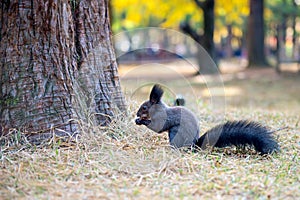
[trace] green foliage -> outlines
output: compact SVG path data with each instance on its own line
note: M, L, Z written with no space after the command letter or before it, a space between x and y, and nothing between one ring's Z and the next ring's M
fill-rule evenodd
M265 20L268 22L272 22L281 23L285 16L286 17L295 15L296 16L300 16L300 12L299 5L295 4L294 1L295 0L266 0L265 7Z

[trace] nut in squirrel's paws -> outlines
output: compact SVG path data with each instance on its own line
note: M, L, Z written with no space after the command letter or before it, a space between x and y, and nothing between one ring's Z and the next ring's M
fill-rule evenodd
M143 115L139 116L138 117L135 121L136 124L139 125L146 125L146 126L150 124L151 122L151 121L148 115L146 114L141 114Z
M148 115L146 114L142 114L140 117L141 120L150 120Z

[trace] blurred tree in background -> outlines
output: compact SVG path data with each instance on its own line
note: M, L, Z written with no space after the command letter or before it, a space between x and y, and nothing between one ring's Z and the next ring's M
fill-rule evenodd
M249 66L267 66L267 63L265 55L265 45L264 41L265 37L264 16L264 0L250 0L250 13L248 18L247 41L248 58Z
M215 19L214 9L215 5L215 0L208 0L202 1L198 0L194 0L198 8L202 10L203 14L203 34L199 34L197 30L198 29L193 28L193 25L190 24L189 19L190 18L186 18L186 21L182 22L180 25L180 29L191 36L195 41L202 45L202 46L208 53L212 59L216 62L217 62L216 56L215 53L215 47L213 39L214 35ZM205 67L202 67L201 72L202 73L210 73L210 70ZM201 66L202 58L201 60L201 55L199 52L198 60L199 66Z
M267 36L276 38L277 43L275 44L277 45L276 49L278 49L277 54L277 59L285 61L286 60L299 60L300 54L300 38L299 40L300 32L300 10L299 6L300 4L300 0L272 0L274 1L269 0L266 6L265 20L267 25ZM272 48L274 49L274 44Z

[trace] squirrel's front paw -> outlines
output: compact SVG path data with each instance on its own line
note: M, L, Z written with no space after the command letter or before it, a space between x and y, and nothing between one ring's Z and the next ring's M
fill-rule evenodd
M142 120L139 118L138 117L135 121L136 125L142 125Z
M151 120L144 119L138 118L135 120L135 123L138 125L144 125L148 126L151 122Z

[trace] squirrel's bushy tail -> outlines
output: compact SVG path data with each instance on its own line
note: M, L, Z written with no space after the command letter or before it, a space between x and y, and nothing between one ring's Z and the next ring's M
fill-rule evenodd
M224 147L233 145L238 146L248 146L246 145L254 146L255 150L262 154L266 154L278 151L280 150L278 143L275 140L271 134L275 131L271 131L266 127L256 122L242 121L229 121L224 124L218 125L208 131L198 139L195 145L203 149L204 149L208 146L220 147Z

